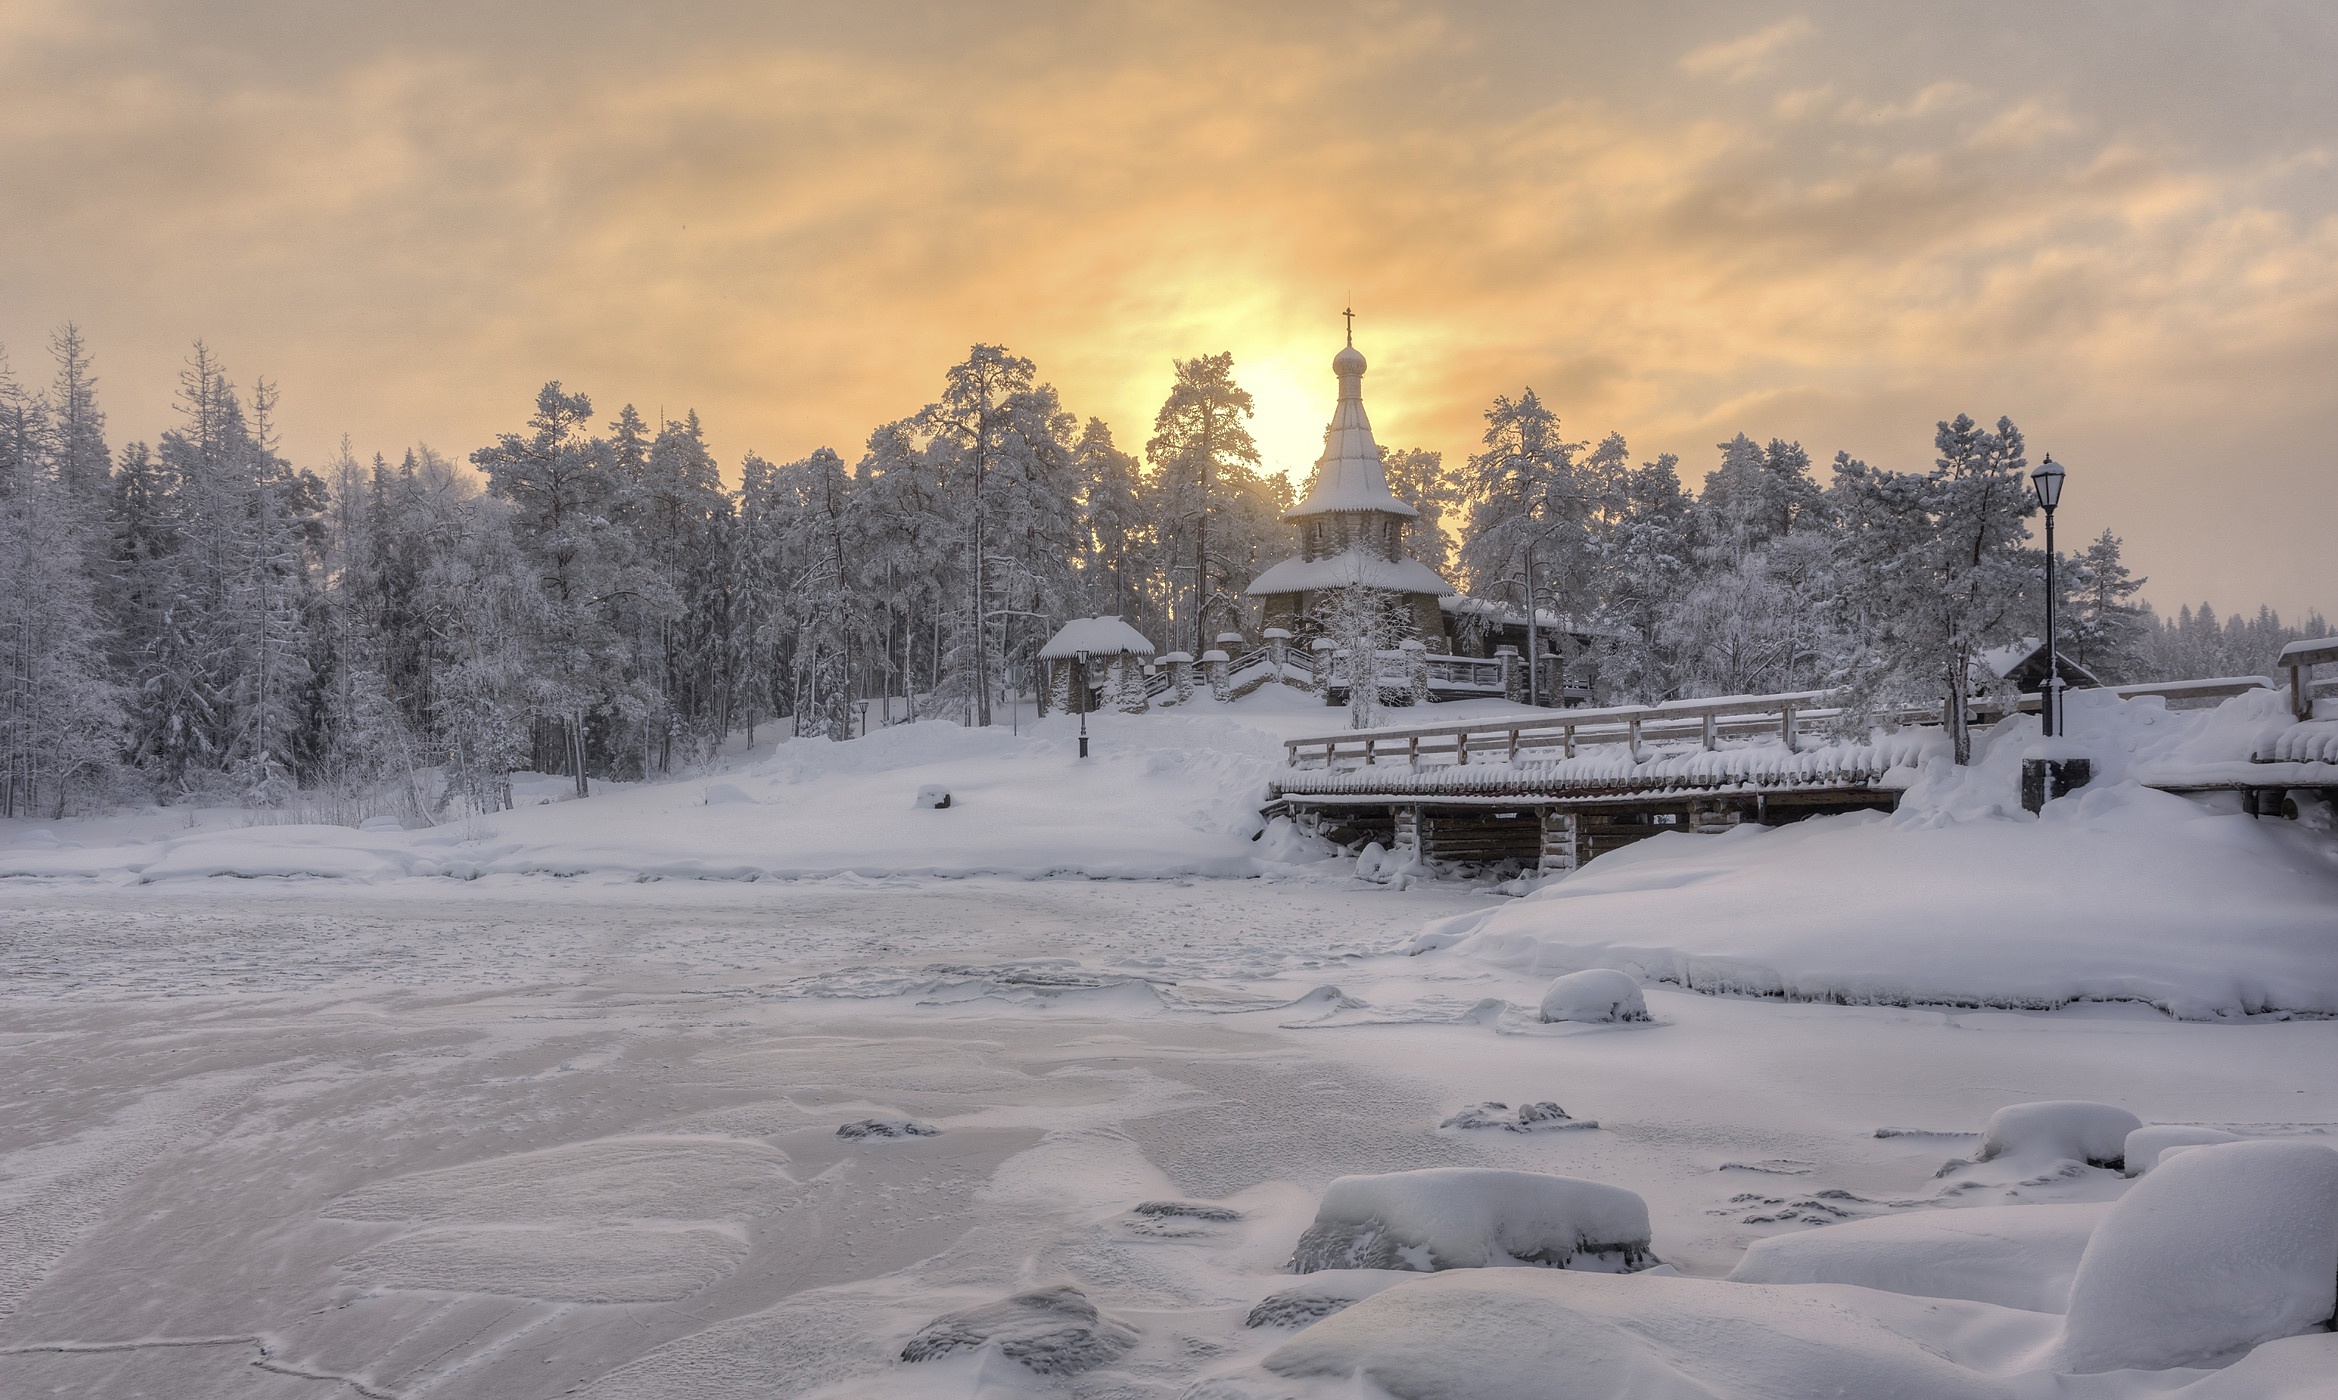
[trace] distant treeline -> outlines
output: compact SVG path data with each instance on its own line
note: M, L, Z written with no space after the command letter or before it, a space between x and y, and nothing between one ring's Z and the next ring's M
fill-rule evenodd
M1036 649L1065 617L1117 612L1165 646L1199 650L1219 631L1256 625L1242 590L1261 569L1295 552L1289 482L1263 473L1230 354L1180 361L1140 460L1100 420L1072 415L1029 360L983 345L946 371L937 400L874 431L855 460L826 449L781 465L748 453L727 485L693 414L652 424L628 405L603 417L585 395L548 383L524 423L455 463L426 447L296 468L277 448L274 386L239 389L200 343L181 374L177 425L154 442L109 446L89 349L70 325L52 338L54 378L37 391L0 372L0 811L48 816L125 801L393 803L437 811L491 807L516 769L632 779L703 760L731 733L784 719L799 733L844 738L863 699L980 724L1002 696L1033 693ZM1620 436L1577 443L1532 391L1493 400L1481 449L1456 466L1417 448L1385 454L1392 489L1421 511L1413 552L1473 595L1519 603L1531 555L1539 604L1580 624L1570 672L1605 702L1847 685L1860 697L1939 696L1982 650L2039 630L2043 562L2029 542L2025 446L2013 424L1940 423L1934 471L1887 473L1839 454L1822 485L1799 444L1734 438L1691 498L1670 455L1635 464ZM2068 653L2108 679L2262 672L2294 630L2270 612L2221 620L2205 605L2156 619L2107 531L2064 561Z

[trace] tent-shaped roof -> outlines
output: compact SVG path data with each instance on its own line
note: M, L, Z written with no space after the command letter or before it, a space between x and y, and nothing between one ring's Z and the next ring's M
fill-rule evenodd
M1419 513L1390 492L1382 459L1361 399L1361 380L1367 367L1365 357L1350 344L1336 355L1332 364L1339 383L1338 400L1326 436L1325 448L1306 499L1284 513L1291 520L1339 511L1375 511L1411 519Z
M1042 659L1075 659L1083 652L1091 656L1128 655L1150 656L1156 651L1152 643L1118 616L1100 616L1070 620L1043 646L1039 654Z

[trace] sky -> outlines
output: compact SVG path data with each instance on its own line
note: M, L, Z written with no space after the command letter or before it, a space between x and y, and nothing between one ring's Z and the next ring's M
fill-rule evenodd
M1535 388L1577 439L1622 432L1640 459L1673 451L1693 486L1737 431L1908 470L1928 465L1939 418L2007 416L2069 468L2064 538L2115 529L2155 603L2338 612L2338 170L2338 7L2323 3L1376 4L699 4L0 0L0 337L20 378L45 378L47 335L71 319L91 341L116 444L167 428L175 376L197 337L239 378L277 381L284 449L303 466L426 442L455 457L520 424L546 379L652 416L697 409L727 469L748 449L784 461L826 444L855 457L873 426L916 410L976 341L1029 355L1071 408L1141 448L1179 357L1232 350L1267 466L1305 476L1333 402L1329 362L1351 305L1380 441L1466 455L1494 395Z

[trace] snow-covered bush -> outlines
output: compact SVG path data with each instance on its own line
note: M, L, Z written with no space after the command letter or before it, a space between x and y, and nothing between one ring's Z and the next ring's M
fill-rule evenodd
M1731 1282L1779 1284L1846 1284L1915 1296L1972 1300L2031 1311L2061 1313L2087 1242L2109 1207L2104 1203L1997 1206L1930 1210L1852 1221L1755 1241L1728 1278Z
M1303 1273L1327 1269L1392 1268L1425 1272L1520 1263L1621 1273L1655 1265L1646 1203L1634 1192L1605 1184L1537 1172L1468 1168L1435 1168L1395 1173L1343 1177L1332 1182L1291 1260L1292 1270Z
M1641 986L1633 976L1613 969L1591 969L1563 975L1552 982L1541 1000L1539 1016L1543 1022L1577 1021L1590 1023L1650 1020Z
M2090 1372L2190 1365L2326 1325L2338 1304L2338 1152L2319 1144L2295 1141L2250 1141L2194 1147L2164 1160L2113 1206L2090 1240L2072 1285L2063 1344L2063 1362L2071 1371Z
M2219 1129L2182 1125L2149 1125L2131 1132L2125 1141L2123 1170L2128 1177L2141 1176L2157 1165L2163 1153L2173 1147L2234 1142L2241 1140L2237 1135Z
M2117 1168L2123 1165L2127 1135L2143 1126L2137 1115L2114 1106L2086 1101L2041 1101L2008 1106L1997 1111L1988 1122L1977 1160L1986 1162L2005 1155L2027 1159L2083 1161L2093 1166Z

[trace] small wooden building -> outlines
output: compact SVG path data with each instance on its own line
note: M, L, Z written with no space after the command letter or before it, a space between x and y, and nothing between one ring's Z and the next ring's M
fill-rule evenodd
M1106 707L1138 711L1148 707L1143 662L1155 652L1154 644L1117 615L1070 619L1040 650L1039 657L1046 668L1048 682L1043 691L1042 706L1063 711L1090 711Z

